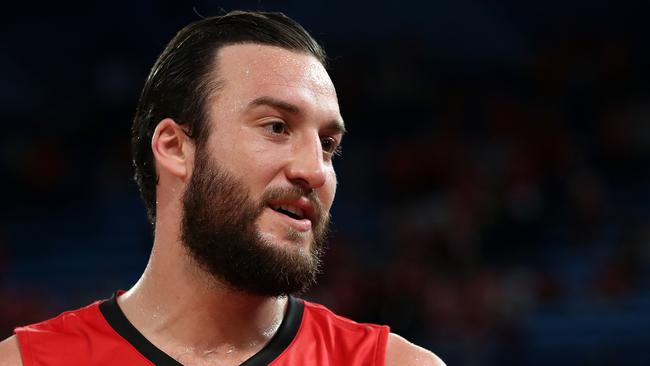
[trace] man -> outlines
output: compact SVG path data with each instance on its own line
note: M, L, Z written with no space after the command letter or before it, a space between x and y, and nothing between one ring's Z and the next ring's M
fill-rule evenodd
M39 324L17 328L15 335L0 343L0 365L268 365L443 365L435 355L389 332L387 327L358 323L336 316L322 306L291 297L312 285L320 265L319 257L327 229L328 215L337 184L332 159L337 152L345 130L334 87L326 71L324 51L300 25L279 13L233 12L223 16L199 20L180 31L157 60L144 87L132 129L135 174L155 233L151 257L142 277L130 290Z

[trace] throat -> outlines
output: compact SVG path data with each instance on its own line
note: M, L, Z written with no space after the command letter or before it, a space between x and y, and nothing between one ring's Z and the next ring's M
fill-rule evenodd
M183 365L239 365L256 353L258 351L252 350L242 350L232 345L224 344L225 345L205 350L199 350L193 347L180 347L175 351L169 355Z
M269 309L258 312L252 311L246 320L242 322L239 316L231 316L226 320L222 319L212 327L213 331L204 332L198 339L194 330L192 338L185 338L186 343L174 342L160 348L183 365L218 365L223 366L240 365L257 354L265 348L278 331L284 318L284 302L277 300L278 306L275 311ZM201 328L208 330L209 326L205 322ZM205 339L211 339L207 343Z
M262 350L276 334L281 325L288 307L288 297L262 297L239 293L235 294L229 292L212 301L203 301L198 305L194 303L189 304L182 300L177 301L160 311L156 310L157 316L142 316L142 307L133 302L134 298L120 305L129 322L158 350L184 365L239 365ZM146 313L151 314L156 308L152 307ZM214 289L217 292L229 290Z

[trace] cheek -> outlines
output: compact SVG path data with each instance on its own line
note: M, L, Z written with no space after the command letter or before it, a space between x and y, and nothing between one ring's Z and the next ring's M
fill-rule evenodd
M256 149L246 154L246 158L242 159L240 167L244 175L251 184L251 188L254 194L261 194L272 185L277 185L284 186L283 175L283 168L286 163L283 155L268 149Z
M262 142L254 140L258 137L251 134L243 129L239 129L228 134L224 133L220 137L214 141L216 159L225 167L239 178L249 181L254 185L262 184L261 181L272 179L274 172L278 170L282 162L282 158L278 152L272 150ZM260 182L252 182L259 180Z
M332 169L325 185L323 188L323 193L321 197L322 204L328 209L330 208L333 202L335 196L337 185L337 178L335 173L333 169Z

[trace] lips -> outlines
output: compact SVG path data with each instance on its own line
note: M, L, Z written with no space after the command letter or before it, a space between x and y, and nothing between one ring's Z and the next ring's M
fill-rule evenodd
M316 219L316 211L313 205L308 198L303 196L296 199L279 199L269 202L268 207L280 215L287 219L288 223L301 231L305 231L309 230Z
M291 205L287 204L284 204L280 205L275 205L271 206L272 209L278 212L286 215L292 218L299 220L304 218L304 214L303 210L298 207Z

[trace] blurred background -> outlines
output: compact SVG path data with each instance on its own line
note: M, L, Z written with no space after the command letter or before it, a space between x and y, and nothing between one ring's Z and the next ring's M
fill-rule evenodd
M390 325L394 331L440 355L449 365L650 365L650 62L648 2L570 1L498 1L461 0L380 2L320 1L119 1L26 3L3 6L0 30L0 160L2 203L0 226L0 339L10 335L14 326L41 320L111 295L116 288L128 289L145 266L152 239L130 166L129 128L140 89L154 60L178 29L196 19L235 9L280 10L302 23L325 47L331 58L331 75L338 90L343 115L349 129L342 157L335 162L340 184L333 211L334 229L325 271L318 286L304 296L356 320Z

